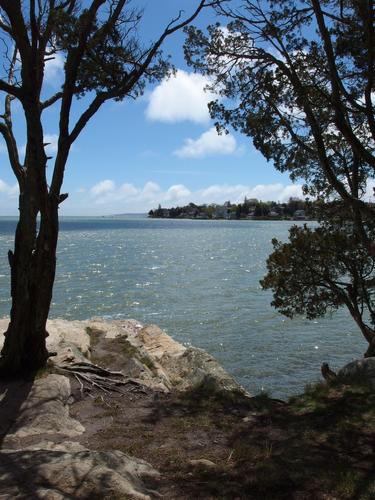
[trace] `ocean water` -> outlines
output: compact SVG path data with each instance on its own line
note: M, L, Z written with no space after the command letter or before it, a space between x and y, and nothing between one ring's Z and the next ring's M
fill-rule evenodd
M284 221L247 221L159 220L133 216L121 218L61 218L57 273L51 316L69 319L84 319L96 316L111 318L135 318L142 322L157 324L178 341L203 348L216 357L223 366L248 390L254 394L265 390L275 397L285 398L302 390L306 384L319 379L321 362L326 361L335 369L365 352L366 344L345 310L328 317L312 321L301 318L290 320L277 313L270 305L272 292L260 290L259 281L265 273L267 256L272 248L271 241L273 237L286 241L291 223ZM0 218L0 316L8 314L10 308L7 252L12 246L16 220L11 218Z

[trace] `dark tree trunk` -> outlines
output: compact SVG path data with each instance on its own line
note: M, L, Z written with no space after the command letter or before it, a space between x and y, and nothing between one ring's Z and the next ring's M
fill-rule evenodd
M373 331L372 330L373 335L372 340L369 341L369 345L367 350L364 355L364 357L375 357L375 332Z
M20 195L20 218L16 232L14 253L9 251L9 261L11 269L11 290L12 304L8 329L5 335L5 340L0 364L2 372L8 374L17 374L31 372L45 365L48 355L45 342L47 335L46 326L52 295L56 263L56 249L58 233L58 224L57 207L49 206L40 213L40 227L37 235L37 211L31 207L22 207L23 199Z
M45 365L48 355L46 347L46 324L51 303L56 264L56 250L58 235L58 198L50 196L45 174L47 159L44 149L42 128L38 106L24 106L28 132L23 181L20 185L19 210L19 221L16 230L14 252L8 251L11 274L11 295L12 303L9 324L0 358L0 373L5 375L25 373L29 373Z

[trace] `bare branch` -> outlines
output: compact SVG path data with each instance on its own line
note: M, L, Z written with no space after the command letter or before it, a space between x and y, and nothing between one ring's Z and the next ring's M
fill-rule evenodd
M22 100L23 94L22 88L11 85L3 80L0 80L0 91L3 91L19 99L20 100Z
M13 34L12 30L10 26L3 21L5 20L0 19L0 29L1 29L5 32L12 37L13 35Z
M63 92L61 91L55 94L41 103L40 104L41 109L43 110L49 107L55 103L62 98Z
M23 182L24 176L24 172L19 160L18 150L16 141L11 129L4 123L0 123L0 132L4 139L6 144L9 158L11 167L21 187Z

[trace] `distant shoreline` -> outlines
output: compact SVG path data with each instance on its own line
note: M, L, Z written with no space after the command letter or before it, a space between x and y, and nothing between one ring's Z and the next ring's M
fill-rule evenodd
M276 202L272 201L268 202L264 202L257 199L248 199L245 197L243 203L233 203L226 201L223 205L213 204L209 204L197 205L191 202L187 205L168 208L164 208L159 204L158 208L149 211L147 215L151 218L180 219L217 220L277 220L302 221L315 219L316 215L315 204L307 200L301 200L297 198L290 198L288 202L284 203Z
M219 220L234 221L283 221L287 222L310 221L316 221L316 219L310 218L287 218L283 217L261 216L254 216L243 218L230 218L218 217L214 218L206 217L195 217L191 216L177 217L165 217L161 216L159 217L147 215L148 218L162 220L160 219L169 220L204 220L215 221Z

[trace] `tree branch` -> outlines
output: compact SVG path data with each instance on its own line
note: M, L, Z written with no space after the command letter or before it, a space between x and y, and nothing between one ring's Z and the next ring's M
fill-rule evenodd
M4 123L0 123L0 132L4 139L6 144L9 158L11 167L21 187L23 184L24 176L24 172L19 160L18 150L15 138L11 129Z
M49 98L42 102L40 104L41 109L43 110L47 108L55 103L60 99L62 98L63 92L61 91L59 92L58 92Z
M332 95L332 102L335 112L335 122L337 127L354 150L370 164L375 170L375 157L367 150L356 136L353 131L344 106L341 100L340 91L342 83L338 72L335 60L335 56L330 36L324 20L324 16L320 4L319 0L312 0L314 11L322 39L325 52L328 64Z
M23 94L22 88L18 87L15 86L8 83L3 80L0 80L0 90L12 95L20 100L22 100Z

